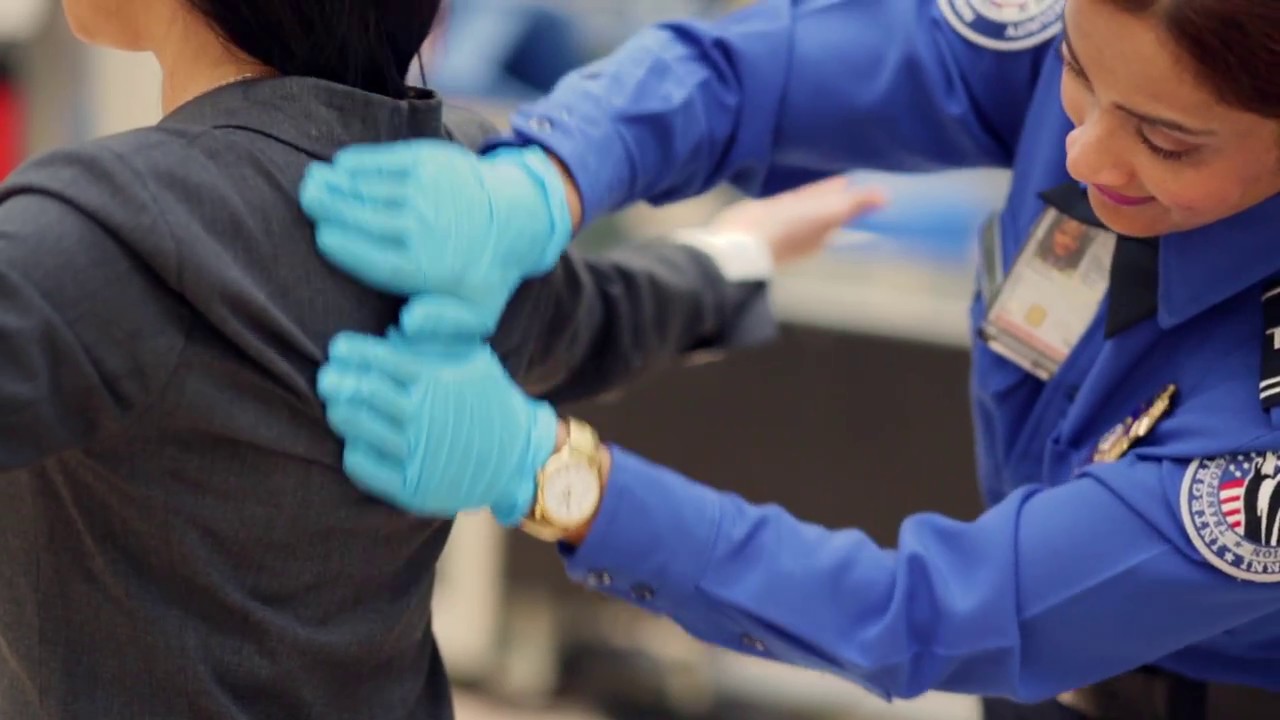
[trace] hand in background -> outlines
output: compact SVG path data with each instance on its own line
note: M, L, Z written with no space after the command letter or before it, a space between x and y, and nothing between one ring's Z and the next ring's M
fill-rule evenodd
M710 222L706 229L713 232L740 233L760 238L769 246L775 265L783 265L803 258L820 250L835 231L855 218L882 207L887 200L878 190L853 186L845 176L837 176L809 184L765 198L740 201L724 210Z

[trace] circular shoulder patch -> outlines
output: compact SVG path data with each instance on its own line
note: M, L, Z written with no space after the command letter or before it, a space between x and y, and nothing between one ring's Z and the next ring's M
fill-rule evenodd
M1280 583L1280 476L1280 456L1273 452L1247 453L1193 461L1187 470L1180 493L1181 512L1184 526L1197 549L1207 561L1220 570L1236 578L1258 583Z
M948 22L960 35L976 45L992 50L1010 52L1031 48L1058 34L1062 28L1062 17L1066 0L938 0L939 8Z

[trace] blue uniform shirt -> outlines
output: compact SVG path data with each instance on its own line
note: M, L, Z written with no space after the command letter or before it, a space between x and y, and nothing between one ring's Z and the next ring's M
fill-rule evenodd
M857 529L832 530L799 521L781 510L706 488L618 448L608 490L590 538L566 560L573 577L675 619L697 637L745 652L843 675L887 696L913 696L931 689L1038 700L1148 664L1190 677L1280 690L1280 537L1259 528L1280 514L1276 455L1280 433L1258 397L1264 326L1261 295L1280 270L1280 199L1274 198L1237 216L1160 240L1153 315L1106 338L1107 301L1075 350L1050 382L1039 381L974 340L972 387L982 488L990 509L972 523L922 513L903 522L896 549L880 548ZM639 199L662 201L688 196L726 179L754 192L770 192L852 167L900 170L989 165L1013 168L1013 189L998 224L1005 262L1011 262L1046 205L1038 193L1066 182L1064 139L1071 126L1058 101L1061 0L1037 0L1009 10L1001 23L986 17L990 3L969 0L765 0L714 23L674 23L645 32L609 58L568 77L550 97L518 112L516 139L545 145L562 158L580 183L588 217ZM1092 462L1100 438L1171 383L1180 388L1172 412L1118 461ZM832 472L857 475L857 458L832 458ZM975 324L986 310L980 296L972 309Z

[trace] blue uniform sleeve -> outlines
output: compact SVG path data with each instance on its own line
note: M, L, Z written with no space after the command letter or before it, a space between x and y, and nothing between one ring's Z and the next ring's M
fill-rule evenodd
M726 180L751 193L769 193L854 167L908 171L949 167L1008 166L1053 33L1025 49L991 49L963 36L973 33L958 20L947 21L938 0L761 0L718 20L670 22L643 31L606 58L566 76L549 96L518 111L512 119L516 141L543 145L563 161L579 185L587 219L638 200L664 202L692 196ZM1054 28L1060 10L1051 8L1041 24Z
M585 544L565 557L572 577L672 618L700 639L759 656L842 675L886 697L911 697L933 689L1036 701L1131 670L1280 608L1280 586L1239 581L1209 565L1197 554L1183 528L1174 498L1187 463L1132 459L1093 468L1058 488L1024 487L971 523L923 513L904 521L896 550L882 549L857 529L833 530L803 522L774 506L756 506L618 450L602 510Z

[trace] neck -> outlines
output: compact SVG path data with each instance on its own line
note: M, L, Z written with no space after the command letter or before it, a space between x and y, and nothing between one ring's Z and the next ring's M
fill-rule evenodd
M164 41L153 48L153 52L160 66L163 76L162 93L162 111L165 116L187 102L218 87L247 76L260 77L272 74L270 69L233 48L202 17L185 13L169 24Z

